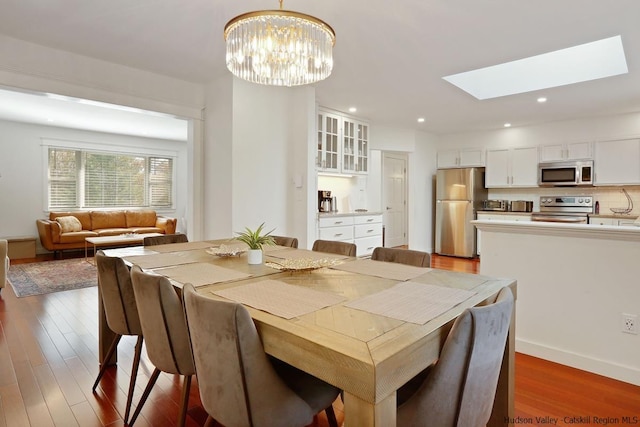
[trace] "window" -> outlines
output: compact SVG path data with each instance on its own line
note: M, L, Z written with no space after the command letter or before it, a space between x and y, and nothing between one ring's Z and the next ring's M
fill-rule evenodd
M173 159L169 157L97 152L53 147L49 147L48 158L48 209L85 208L137 207L168 208L173 207Z

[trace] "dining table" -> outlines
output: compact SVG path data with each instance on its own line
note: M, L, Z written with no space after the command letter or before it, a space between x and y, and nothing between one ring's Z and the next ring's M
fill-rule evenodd
M397 390L415 376L437 361L445 339L456 318L467 308L492 303L501 289L508 286L517 297L517 280L370 260L276 246L265 247L263 264L250 265L238 242L227 239L142 247L133 247L105 250L105 255L121 257L129 265L138 265L144 270L167 276L179 291L185 283L192 283L198 292L211 298L238 301L247 307L256 325L266 353L300 369L343 390L345 426L396 426ZM489 426L504 426L514 417L515 303ZM117 359L105 360L107 348L112 338L100 300L99 307L99 355L101 363L116 363Z

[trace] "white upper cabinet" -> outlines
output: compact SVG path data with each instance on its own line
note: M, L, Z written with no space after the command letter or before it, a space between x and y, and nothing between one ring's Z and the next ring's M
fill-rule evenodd
M368 124L339 114L319 109L317 117L317 147L316 166L319 172L324 172L358 174L367 174L369 166L368 162L369 156L369 128Z
M487 150L486 155L485 184L486 188L527 187L537 187L538 155L538 147L525 147L527 148L499 149Z
M594 185L621 185L640 184L640 139L624 139L626 140L604 141L595 142L595 149L594 164L595 176Z
M368 125L362 122L347 118L342 118L342 125L343 156L342 167L342 172L359 174L368 172L369 138Z
M339 161L341 156L340 143L341 134L340 130L341 118L337 115L325 112L319 112L317 122L317 150L316 165L318 170L334 172L340 172L340 166Z
M588 142L580 142L578 143L547 145L540 146L540 162L548 162L559 161L593 159L592 143Z
M458 168L467 167L484 166L484 150L480 149L463 149L449 150L438 151L437 156L437 168L441 169L448 168Z

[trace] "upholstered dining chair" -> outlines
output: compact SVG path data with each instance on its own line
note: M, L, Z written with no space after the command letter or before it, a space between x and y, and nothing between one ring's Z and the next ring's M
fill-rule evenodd
M8 255L7 256L8 250L8 242L4 239L0 239L0 292L4 288L6 284L10 261Z
M468 308L457 318L444 344L440 357L421 384L416 387L417 391L398 407L397 426L424 426L447 427L465 426L473 427L486 426L491 414L495 395L514 303L513 294L509 288L505 286L499 293L494 303L484 306ZM406 393L402 387L398 393L398 397Z
M143 272L140 267L134 265L131 270L131 278L146 344L147 355L155 368L128 425L133 426L161 372L185 376L184 380L178 424L181 427L185 425L192 376L195 372L183 305L178 294L168 279L163 276Z
M133 363L124 418L125 425L129 416L141 354L143 343L143 334L130 277L129 269L121 258L106 256L101 250L96 253L95 257L98 274L98 286L102 299L107 323L110 329L116 334L108 350L106 357L92 388L94 392L108 366L108 362L116 350L119 342L123 335L137 336Z
M183 300L187 317L201 399L204 408L212 418L227 427L246 426L260 427L303 426L310 424L317 413L330 408L339 393L338 389L283 362L273 364L265 353L255 325L246 308L238 303L218 300L197 294L193 286L188 284L183 287ZM337 425L335 418L329 424Z
M150 246L167 244L176 243L185 243L189 241L186 235L181 233L175 234L168 234L160 236L151 236L143 238L143 246Z
M419 267L430 267L430 254L425 252L405 249L392 248L376 247L373 252L371 258L373 260L398 263Z
M320 240L316 240L313 245L312 250L319 252L329 253L354 257L356 256L356 245L352 243L337 241Z
M298 248L298 239L293 237L277 236L272 236L276 245L294 248Z

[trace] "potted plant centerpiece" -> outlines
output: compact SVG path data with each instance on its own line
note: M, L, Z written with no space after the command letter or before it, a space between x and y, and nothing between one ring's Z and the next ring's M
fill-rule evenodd
M275 242L271 234L275 229L263 234L264 223L262 223L254 232L246 226L244 232L236 232L237 236L235 239L243 242L249 246L248 255L248 264L261 264L263 256L262 247L265 245L275 245Z

